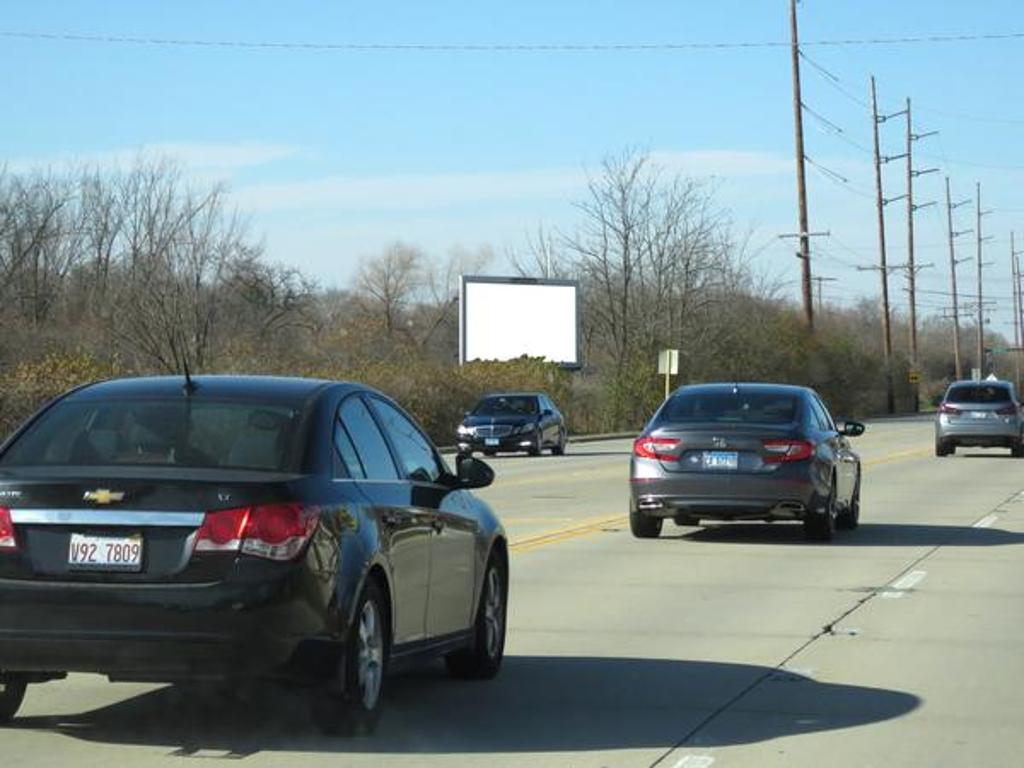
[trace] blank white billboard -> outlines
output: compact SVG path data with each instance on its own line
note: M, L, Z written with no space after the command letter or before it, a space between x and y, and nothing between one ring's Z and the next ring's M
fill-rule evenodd
M460 297L460 361L487 360L510 360L524 355L542 358L568 366L579 366L579 286L575 281L462 276Z

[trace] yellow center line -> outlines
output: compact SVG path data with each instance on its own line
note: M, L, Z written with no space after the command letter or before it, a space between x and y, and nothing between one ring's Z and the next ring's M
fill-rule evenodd
M626 523L627 518L620 514L586 519L575 524L544 533L530 536L513 541L509 547L512 552L518 553L529 552L550 545L581 537L598 532L610 525ZM863 467L876 466L930 455L932 449L915 449L895 453L862 462ZM592 472L571 472L558 478L572 477L581 474L592 474Z

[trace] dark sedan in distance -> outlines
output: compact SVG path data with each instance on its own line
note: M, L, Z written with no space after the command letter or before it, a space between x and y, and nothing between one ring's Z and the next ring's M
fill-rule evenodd
M499 452L525 452L536 456L548 448L554 456L564 454L568 440L564 416L548 396L542 393L493 393L485 396L468 412L457 428L456 436L459 452L465 454L480 450L486 455L493 455Z
M847 438L863 434L865 425L851 421L837 426L821 399L812 389L788 385L716 383L681 387L664 402L635 442L631 464L631 530L637 538L657 538L666 517L682 525L696 525L701 520L802 520L808 539L831 540L835 528L853 529L859 524L861 465Z
M357 384L289 378L204 376L113 380L76 389L44 407L0 447L0 723L14 717L29 683L62 678L68 672L99 672L113 680L170 682L212 679L229 688L253 676L304 683L311 691L315 717L328 733L368 732L377 721L387 671L442 655L455 676L486 679L497 673L503 658L508 577L507 542L501 525L491 509L468 491L492 482L491 468L479 460L461 456L453 473L415 422L393 400Z

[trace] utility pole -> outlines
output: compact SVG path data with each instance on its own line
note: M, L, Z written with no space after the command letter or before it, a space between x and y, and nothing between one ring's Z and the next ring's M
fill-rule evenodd
M983 282L983 242L992 238L982 236L982 217L991 212L981 210L981 201L980 182L976 182L976 215L977 277L977 361L976 365L979 370L981 379L985 376L984 317Z
M914 233L914 213L920 208L933 204L932 202L915 206L913 194L913 179L923 174L935 172L935 168L916 170L913 167L912 151L914 142L926 136L935 135L935 131L924 134L913 133L911 100L907 97L905 110L906 118L906 195L907 209L908 259L907 263L909 296L909 334L910 368L913 373L917 374L918 360L916 298L916 280L917 268L915 264ZM917 413L919 406L919 384L915 380L912 384L913 399L912 410Z
M837 278L818 276L812 278L817 284L817 290L818 298L817 307L819 313L823 311L823 305L822 286L824 282L836 282Z
M935 173L938 168L927 168L923 170L913 170L913 142L926 137L935 135L938 131L930 131L926 133L913 133L913 121L910 115L910 99L906 98L906 258L907 280L910 296L910 371L918 373L918 293L915 288L918 283L918 269L913 260L913 214L920 209L934 204L934 202L914 206L913 197L913 179L928 173ZM918 413L920 385L917 381L910 385L913 392L913 412Z
M808 214L807 208L804 143L803 130L803 111L800 76L800 54L796 4L798 0L790 0L790 18L793 97L795 132L796 174L798 210L798 233L800 238L799 255L802 272L802 296L806 326L813 331L813 316Z
M955 238L972 230L955 231L953 227L953 210L968 203L969 199L953 204L951 196L950 181L948 175L945 180L948 237L951 281L953 332L955 377L957 381L963 378L960 337L958 294L957 287L957 264L966 259L958 260L955 254Z
M893 413L895 409L891 362L892 350L886 245L884 210L886 202L883 196L879 131L879 125L884 119L878 115L875 77L870 76L874 148L874 160L879 241L879 269L882 286L882 316L884 373L886 382L886 405L888 413Z
M1020 280L1018 257L1020 253L1015 248L1015 234L1011 231L1010 238L1010 248L1013 294L1014 319L1015 375L1015 385L1018 392L1020 391L1022 370L1021 347L1024 342L1024 330L1021 323L1021 303Z

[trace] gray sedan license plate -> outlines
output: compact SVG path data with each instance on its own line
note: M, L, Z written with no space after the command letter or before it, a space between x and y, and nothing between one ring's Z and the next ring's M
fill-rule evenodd
M142 567L143 539L141 535L119 536L97 536L78 533L71 533L68 556L68 568L75 570L91 570L139 572Z
M703 454L703 465L706 469L729 470L734 470L738 469L738 452L714 451L705 451Z

